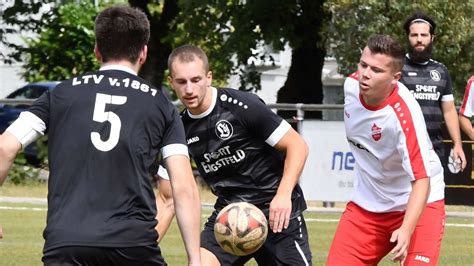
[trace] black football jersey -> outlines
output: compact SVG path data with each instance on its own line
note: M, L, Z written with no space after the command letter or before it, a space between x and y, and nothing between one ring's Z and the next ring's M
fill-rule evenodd
M441 128L444 118L441 107L441 102L443 97L453 97L453 91L451 83L451 79L447 69L443 64L433 60L430 60L424 64L419 64L411 62L407 56L402 72L401 82L409 89L420 105L426 122L427 130L436 152L440 158L444 158L444 151L442 143L442 130Z
M113 69L88 73L60 83L54 90L47 92L35 102L29 110L46 123L48 133L49 165L50 174L49 181L47 225L44 232L45 250L51 249L61 246L87 246L120 247L141 246L156 243L156 209L154 193L149 177L148 169L162 148L170 144L185 145L184 129L176 108L167 100L163 94L146 81L126 71Z
M215 208L219 210L231 202L244 201L252 203L258 206L268 215L268 207L277 190L282 177L284 162L284 156L273 147L279 139L289 128L289 124L269 109L256 95L232 89L213 89L213 101L209 110L200 115L192 115L185 109L182 113L182 119L185 129L189 151L197 166L201 175L213 192L218 197ZM301 189L298 184L293 191L293 217L301 213L306 207Z

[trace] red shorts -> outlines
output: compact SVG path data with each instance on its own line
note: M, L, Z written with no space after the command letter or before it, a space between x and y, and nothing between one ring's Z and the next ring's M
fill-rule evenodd
M364 210L353 202L349 202L341 218L328 255L327 265L376 265L394 248L395 244L390 242L391 233L401 226L405 213L402 211L383 213L375 213ZM441 240L443 235L445 215L444 210L444 199L427 205L414 232L409 249L409 255L404 265L436 265L440 247Z
M405 266L420 265L437 265L442 239L444 234L445 220L445 209L444 200L440 200L428 204L418 222L415 230L411 238L408 254L404 264Z

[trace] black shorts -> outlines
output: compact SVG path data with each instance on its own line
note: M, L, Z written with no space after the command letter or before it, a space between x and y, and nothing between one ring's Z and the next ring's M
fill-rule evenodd
M147 246L127 247L122 248L112 247L67 246L57 248L46 251L43 256L42 260L46 266L61 265L98 265L102 266L113 265L161 265L167 265L162 256L161 255L161 251L157 244Z
M216 211L209 217L201 234L201 247L206 249L213 253L218 259L221 265L243 265L252 258L260 265L290 265L294 266L305 265L312 265L312 256L309 244L306 224L302 214L290 220L289 226L280 233L273 233L273 231L269 230L267 238L263 246L254 253L247 256L236 256L226 252L220 247L215 238L214 233L214 224L217 213Z

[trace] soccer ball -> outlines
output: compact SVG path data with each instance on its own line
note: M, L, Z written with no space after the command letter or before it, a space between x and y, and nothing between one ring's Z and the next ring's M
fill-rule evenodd
M235 203L232 203L221 210L217 216L214 226L214 234L216 239L219 244L226 252L239 256L244 256L256 252L264 243L268 233L267 219L261 210L254 205L246 202L239 202Z
M449 169L451 173L456 174L460 172L461 171L461 167L462 163L460 159L454 159L454 151L455 150L451 149L448 159L448 165L447 163L448 169Z

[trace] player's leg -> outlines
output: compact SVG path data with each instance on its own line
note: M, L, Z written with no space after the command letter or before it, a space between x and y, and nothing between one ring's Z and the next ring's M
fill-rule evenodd
M219 261L215 255L210 251L206 249L201 247L201 263L202 265L217 266L221 265Z
M404 266L423 265L437 265L442 239L444 234L445 220L445 211L444 200L428 203L419 220L411 239L410 246L408 250L408 254Z
M290 220L289 226L280 233L273 233L273 231L269 231L265 244L253 255L259 265L293 265L298 266L300 265L305 266L312 265L312 257L308 237L308 233L304 217L301 215Z
M341 218L332 243L327 260L327 265L375 265L396 245L390 242L391 233L401 225L404 216L404 212L377 213L368 212L352 202L349 202Z
M207 220L205 224L204 229L201 233L201 264L206 266L233 265L233 266L244 265L249 259L250 261L251 256L245 256L241 257L230 254L223 250L217 242L214 235L214 224L218 213L215 210Z

